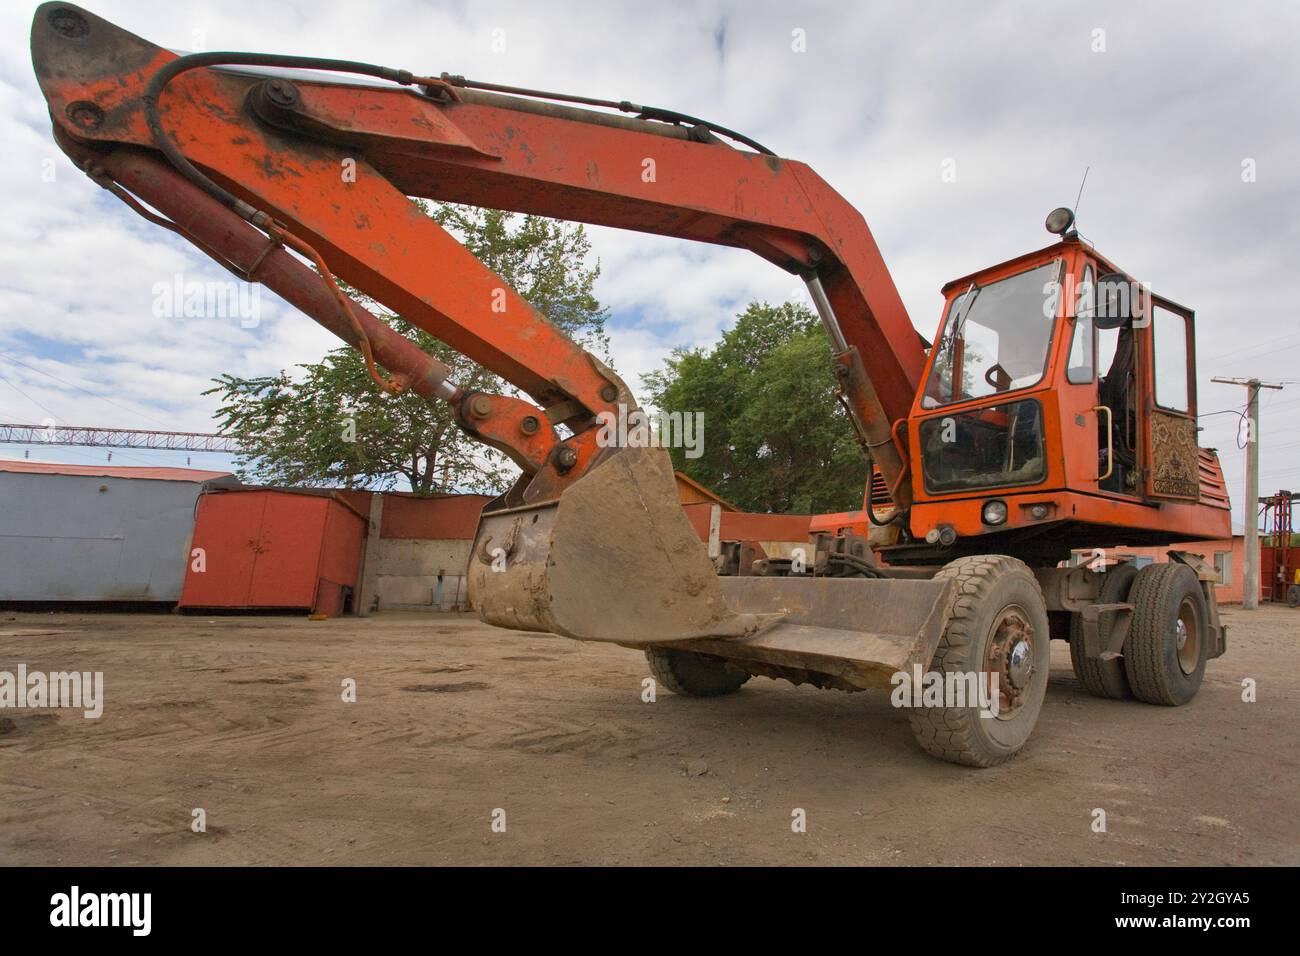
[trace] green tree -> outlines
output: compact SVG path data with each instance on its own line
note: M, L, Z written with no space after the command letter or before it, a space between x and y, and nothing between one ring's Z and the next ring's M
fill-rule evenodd
M652 404L662 412L704 412L703 453L696 459L685 458L684 449L672 449L675 466L744 510L780 513L812 513L860 508L867 473L865 459L834 396L835 382L829 343L814 313L799 305L751 303L712 349L675 349L663 368L644 377Z
M361 353L347 346L329 352L323 360L274 375L250 378L222 374L205 394L218 394L222 403L215 415L223 433L238 439L242 452L235 460L240 478L274 484L313 486L346 485L388 490L404 480L418 495L451 490L495 493L506 489L518 472L506 457L467 438L456 425L446 403L431 404L414 393L386 396L369 377ZM590 243L583 227L538 216L521 216L501 211L415 201L428 214L460 239L469 250L559 328L609 361L605 311L592 294L600 263L589 264ZM355 296L394 328L453 369L453 381L465 388L516 394L508 384L413 325L351 289Z

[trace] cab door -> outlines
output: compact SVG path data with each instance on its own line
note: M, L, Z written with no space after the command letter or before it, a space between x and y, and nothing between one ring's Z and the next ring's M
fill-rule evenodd
M1137 497L1143 493L1140 473L1139 408L1134 330L1130 324L1120 328L1097 322L1098 284L1103 271L1095 260L1088 258L1083 261L1075 312L1075 320L1066 375L1067 386L1087 385L1088 400L1075 414L1075 423L1086 427L1085 445L1088 449L1088 482L1105 493Z
M1191 310L1156 295L1149 295L1148 314L1139 318L1139 322L1144 419L1141 429L1147 467L1143 469L1145 494L1151 498L1194 501L1200 497L1199 460L1196 426L1196 390L1194 332L1194 314Z

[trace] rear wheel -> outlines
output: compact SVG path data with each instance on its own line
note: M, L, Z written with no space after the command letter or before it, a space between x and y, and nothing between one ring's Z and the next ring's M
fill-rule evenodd
M1208 653L1208 608L1196 573L1184 564L1171 562L1151 565L1139 570L1129 600L1134 605L1133 618L1123 657L1126 674L1134 695L1143 702L1171 706L1182 705L1194 697L1202 681Z
M1105 698L1123 699L1132 696L1122 659L1103 660L1085 657L1082 618L1080 614L1071 614L1070 643L1072 669L1085 690L1094 696ZM1121 563L1106 571L1097 602L1107 604L1127 602L1139 570L1129 563ZM1100 645L1104 649L1108 641L1114 621L1114 614L1099 621Z
M1023 562L1007 556L986 555L961 558L949 563L936 576L936 580L955 580L958 586L953 608L930 668L932 673L964 677L973 673L985 695L992 690L991 675L996 675L998 692L996 716L986 716L976 701L969 706L915 707L910 712L911 727L922 749L949 762L987 768L1011 758L1024 744L1034 728L1045 696L1048 674L1049 620L1041 590L1032 572Z
M646 648L645 654L653 675L657 682L679 695L695 697L708 697L725 695L736 691L749 679L750 675L718 659L692 652L651 646Z

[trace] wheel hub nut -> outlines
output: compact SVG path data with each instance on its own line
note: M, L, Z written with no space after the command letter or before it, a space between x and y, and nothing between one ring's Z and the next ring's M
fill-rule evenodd
M1028 641L1020 640L1012 647L1008 660L1008 675L1013 685L1017 688L1024 688L1028 683L1033 671L1033 652L1032 647Z

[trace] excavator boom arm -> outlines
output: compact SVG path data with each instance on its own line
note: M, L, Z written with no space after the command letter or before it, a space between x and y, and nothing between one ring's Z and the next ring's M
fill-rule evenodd
M62 146L103 183L125 185L115 166L133 166L133 191L156 209L199 203L195 186L265 232L276 249L288 246L529 394L549 425L566 424L573 435L547 442L548 426L522 436L519 423L541 417L519 400L461 396L452 385L442 391L461 400L458 417L470 433L512 454L528 476L552 466L533 496L553 494L602 458L589 436L597 415L635 404L619 378L557 329L406 197L413 196L530 213L745 248L812 282L814 300L828 324L850 409L891 486L899 490L904 465L890 429L910 408L925 355L862 216L804 164L725 145L704 126L661 122L475 89L459 78L420 78L404 71L342 63L325 72L267 75L266 68L326 64L298 57L215 53L181 58L71 4L47 3L36 11L32 34L33 62ZM349 315L355 307L324 302L308 312L367 353L385 352L394 390L429 376L428 367L393 366L392 338ZM226 265L242 262L227 246L239 229L229 223L205 239L180 231ZM277 288L244 260L237 271Z

